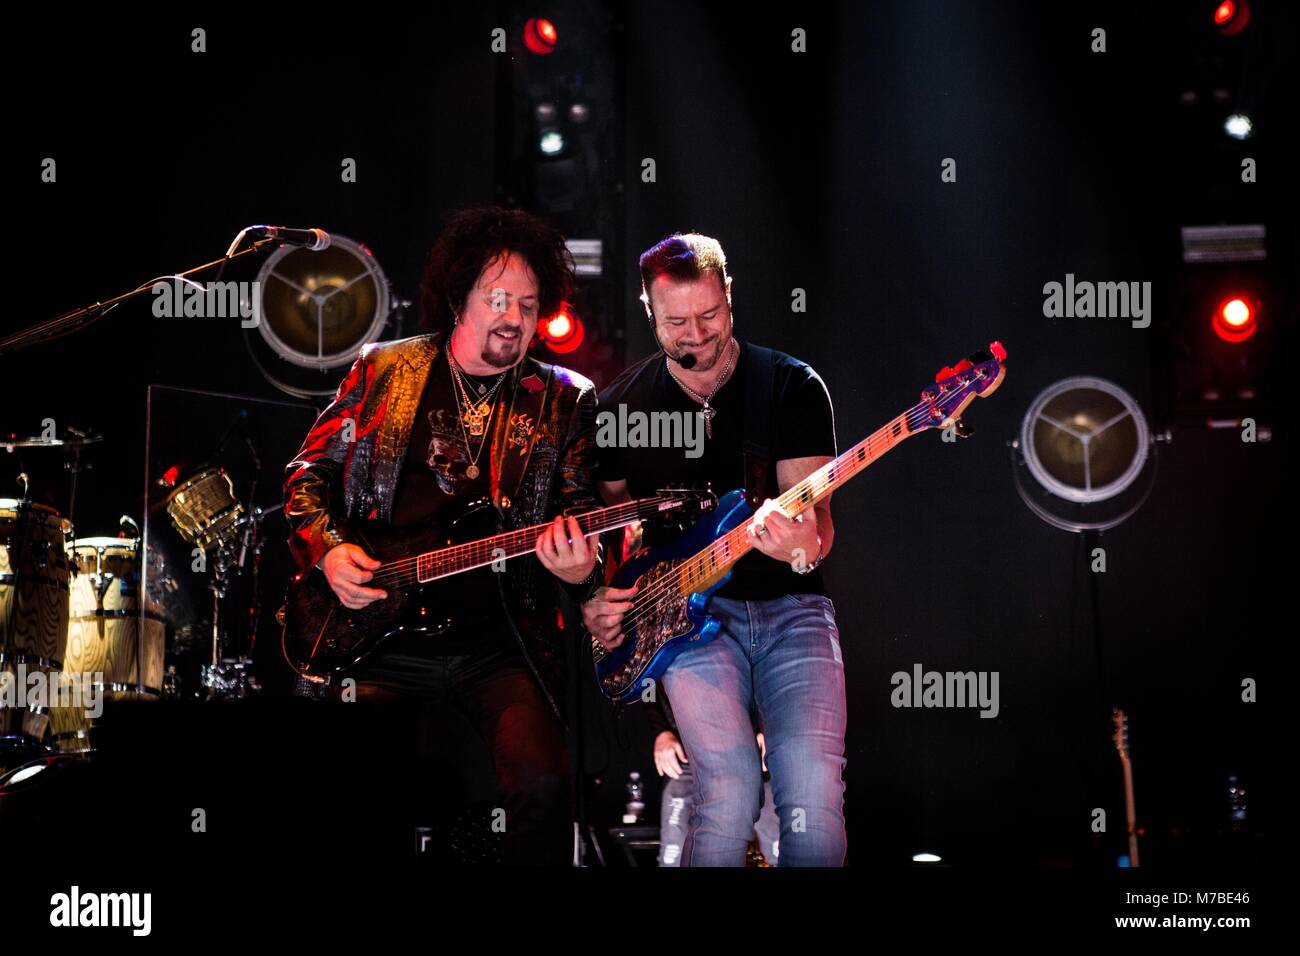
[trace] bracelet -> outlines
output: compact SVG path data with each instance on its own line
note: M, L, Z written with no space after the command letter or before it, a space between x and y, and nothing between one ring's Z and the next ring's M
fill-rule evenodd
M583 580L569 585L571 587L578 587L589 586L597 580L597 572L602 568L598 560L593 566L590 572Z
M801 568L798 564L792 565L792 569L797 574L805 575L810 573L814 570L821 564L825 557L822 548L822 542L819 534L818 536L818 552L816 557L811 563L805 564Z

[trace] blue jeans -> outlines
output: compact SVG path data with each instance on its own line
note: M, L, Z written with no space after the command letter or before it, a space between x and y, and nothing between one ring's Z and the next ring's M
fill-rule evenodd
M750 714L754 711L765 739L773 795L780 826L779 866L841 866L845 860L846 838L843 812L846 708L843 663L832 601L825 596L800 594L767 601L710 600L708 610L723 626L713 641L681 652L663 676L684 748L695 772L694 801L682 853L683 866L744 866L746 849L759 816L762 786L760 757Z
M684 844L694 797L694 774L690 762L682 765L682 774L678 778L666 780L662 793L660 821L660 846L658 861L659 867L681 867L681 850ZM761 812L753 834L768 864L779 865L779 823L776 816L770 781L764 783Z

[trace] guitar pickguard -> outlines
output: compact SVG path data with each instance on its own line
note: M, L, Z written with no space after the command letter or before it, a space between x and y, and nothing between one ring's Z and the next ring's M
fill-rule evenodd
M601 681L606 694L618 695L633 683L658 651L672 639L689 633L696 626L689 616L687 596L680 593L675 580L678 566L686 559L679 558L659 562L638 579L638 595L649 594L662 588L664 592L644 608L637 608L635 623L630 632L625 632L627 641L635 648L619 665L603 675Z

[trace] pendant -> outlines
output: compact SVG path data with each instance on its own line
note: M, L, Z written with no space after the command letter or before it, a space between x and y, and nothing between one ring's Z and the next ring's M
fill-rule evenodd
M467 410L465 414L466 423L469 435L473 437L483 437L485 430L486 411L481 407L475 409Z
M475 464L472 463L468 465L465 474L470 479L476 479L480 473L479 470Z
M706 437L712 438L711 422L716 414L716 410L711 407L706 401L702 407L702 413L705 419Z
M486 392L486 387L480 383L477 388L478 394L482 395Z

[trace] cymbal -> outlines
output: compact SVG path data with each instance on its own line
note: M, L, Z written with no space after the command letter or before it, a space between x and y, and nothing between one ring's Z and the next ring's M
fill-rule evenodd
M59 447L76 448L103 441L102 435L91 435L62 439L38 437L19 437L15 435L0 437L0 446L11 453L14 448L30 448Z

